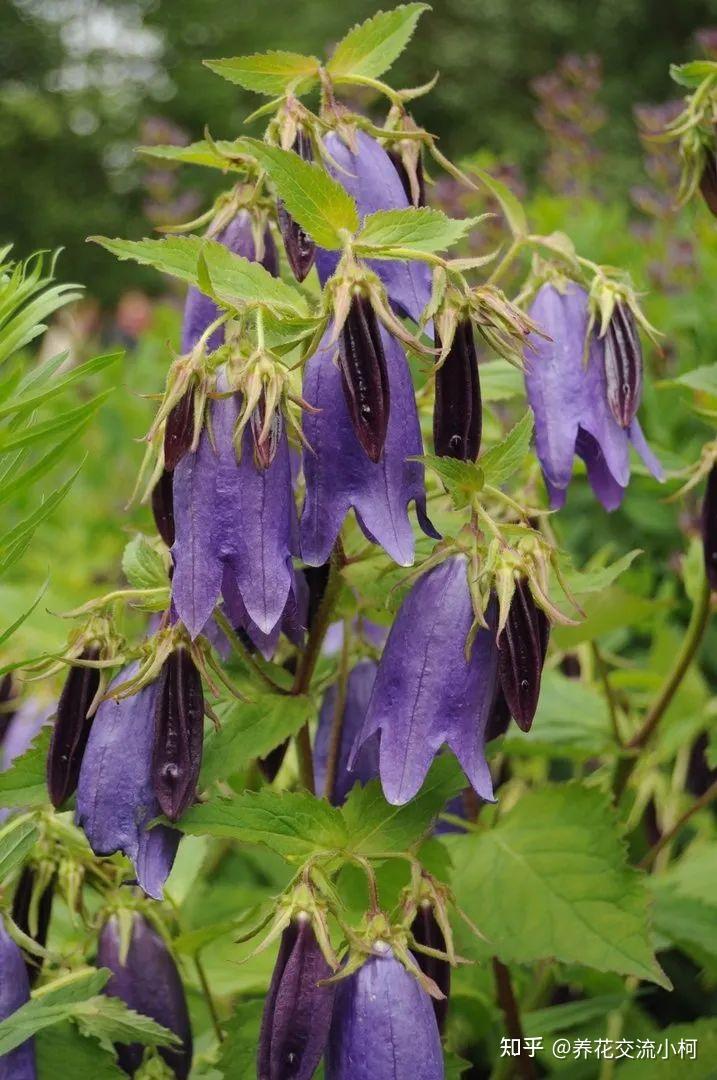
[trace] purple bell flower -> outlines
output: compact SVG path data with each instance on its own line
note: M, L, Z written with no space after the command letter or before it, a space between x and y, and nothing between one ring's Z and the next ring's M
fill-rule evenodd
M352 152L338 133L329 133L323 143L333 161L324 161L328 171L356 201L361 221L367 215L380 210L403 209L410 205L400 177L388 154L375 139L360 130L355 133L357 153ZM386 289L389 299L400 315L409 317L418 323L431 295L431 273L427 265L414 261L367 260L367 264L378 276ZM338 253L317 249L316 265L322 287L335 271L339 260Z
M620 506L630 476L629 445L633 446L652 475L661 481L664 474L659 462L649 449L636 417L624 428L617 423L608 404L604 357L605 342L591 335L587 367L583 357L588 321L588 296L583 288L571 281L562 292L550 283L541 287L530 309L530 317L550 336L550 340L531 334L525 354L525 377L528 399L535 417L536 448L553 509L560 508L564 503L576 453L585 461L590 485L607 511Z
M330 978L332 971L321 951L309 919L300 917L284 929L263 1013L258 1050L257 1071L258 1080L311 1080L323 1054L330 1027L335 989L333 985L319 985L320 981Z
M340 743L338 750L331 801L335 805L343 805L352 787L357 783L364 785L379 775L378 739L374 737L368 739L356 756L352 768L348 768L348 760L357 735L361 731L376 676L377 666L374 661L368 660L356 665L348 676L343 715L343 723ZM321 795L325 791L327 767L338 692L338 687L334 684L329 688L322 703L313 750L314 774L316 791Z
M141 914L134 912L128 952L123 964L120 955L120 929L118 917L114 914L103 924L98 943L97 966L107 968L113 973L103 991L106 995L120 999L131 1009L154 1020L174 1033L182 1041L180 1046L161 1046L157 1050L179 1080L186 1080L190 1071L192 1055L192 1037L187 1005L181 978L174 960L163 939ZM118 1060L123 1070L131 1075L141 1066L145 1048L140 1044L116 1044Z
M387 944L377 941L373 954L356 973L339 983L335 998L334 1011L325 1062L325 1080L444 1080L444 1065L439 1031L431 999L418 982L395 957Z
M109 855L120 850L133 862L139 885L151 897L161 900L164 884L172 866L181 834L176 830L164 825L148 828L149 823L162 813L151 781L156 701L159 683L155 681L131 697L118 700L109 698L101 703L95 717L83 759L77 789L76 822L84 831L95 855ZM119 674L114 683L118 684L136 675L137 667L135 663Z
M212 299L193 286L188 289L184 311L181 342L182 353L189 353L206 329L220 315L220 310ZM255 261L256 253L250 214L245 210L241 210L225 229L214 238L234 253L251 261ZM267 227L264 234L264 253L262 264L272 275L277 276L279 268L277 251L271 232ZM209 337L208 348L212 352L224 342L224 328L220 327Z
M412 382L404 353L397 341L381 326L390 387L391 407L382 459L375 464L368 459L354 432L343 391L340 372L334 362L336 347L327 345L330 334L306 366L303 390L304 399L320 412L304 412L303 431L311 448L304 455L306 494L301 520L301 550L304 561L313 566L321 565L328 559L346 514L353 507L360 525L368 539L380 544L399 565L410 565L413 560L414 539L407 508L410 501L415 500L419 523L428 535L438 537L425 513L424 469L420 463L407 459L423 453L421 434Z
M211 615L218 600L228 568L248 616L262 634L269 636L282 618L294 577L291 561L295 530L295 514L288 443L284 429L272 464L259 470L254 461L252 436L248 424L243 435L241 461L237 461L232 437L240 406L237 396L214 400L212 407L212 444L208 430L203 431L197 453L184 456L174 474L175 542L172 549L175 567L172 582L172 599L178 615L193 637L200 633ZM218 390L227 386L219 379Z
M420 577L406 597L396 617L383 653L363 727L356 740L349 764L352 768L359 750L374 733L380 732L380 775L385 796L392 805L405 804L420 790L432 760L445 743L453 750L477 794L485 800L493 800L492 780L484 754L485 730L496 691L498 656L494 627L477 632L468 661L464 650L474 617L464 556L453 556ZM489 625L495 623L496 611L493 601L486 612Z
M7 933L2 919L0 919L0 1020L6 1019L30 1000L30 993L27 970L22 951ZM0 1056L0 1080L36 1080L36 1069L34 1039L28 1039L8 1053Z
M294 573L291 560L287 560L291 577L291 586L281 618L268 634L264 633L249 616L230 567L225 566L223 578L222 593L224 610L234 629L243 631L250 641L266 660L271 660L276 650L282 631L292 643L298 646L302 645L307 627L307 614L308 590L303 575Z

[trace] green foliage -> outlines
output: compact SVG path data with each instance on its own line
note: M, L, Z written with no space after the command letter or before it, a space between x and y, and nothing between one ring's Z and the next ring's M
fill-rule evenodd
M379 12L371 18L351 30L338 44L327 66L331 75L338 79L349 75L376 78L383 74L399 56L410 40L418 20L423 12L429 10L429 4L413 3L397 7L387 12Z

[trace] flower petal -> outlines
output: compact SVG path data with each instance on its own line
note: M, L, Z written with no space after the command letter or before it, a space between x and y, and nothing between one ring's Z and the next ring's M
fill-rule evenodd
M632 445L653 477L663 483L665 477L664 470L660 462L648 445L637 417L635 417L630 424L628 430L628 436Z

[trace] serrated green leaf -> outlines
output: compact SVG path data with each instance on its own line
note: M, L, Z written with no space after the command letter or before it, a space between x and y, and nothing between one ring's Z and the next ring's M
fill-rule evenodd
M564 576L571 591L578 595L600 592L612 585L617 578L628 569L635 559L642 553L642 549L634 549L611 564L591 570L581 570L571 567L564 572Z
M273 97L282 95L290 85L293 93L297 96L307 92L318 79L319 63L317 58L287 51L271 51L262 53L231 58L203 61L208 68L229 81L246 89Z
M260 694L253 693L253 701L245 702L232 701L225 709L219 709L220 729L210 734L205 741L202 767L201 784L206 785L229 777L254 758L263 757L287 738L293 735L315 715L315 705L311 699L302 695Z
M136 241L98 237L90 238L122 260L130 259L176 277L199 288L199 259L201 255L210 274L214 293L220 300L229 305L263 303L281 310L288 310L300 315L305 314L307 305L303 295L290 284L274 277L260 264L236 255L216 241L193 236L179 236L159 239L147 239Z
M357 254L380 258L380 248L400 248L406 250L431 253L446 250L467 234L476 222L477 218L453 219L438 209L424 207L377 211L367 216L356 239L355 248Z
M382 852L403 852L419 843L434 820L449 800L464 789L466 781L461 770L454 758L445 754L435 760L419 793L411 802L397 807L389 803L383 795L379 779L372 781L363 787L355 785L341 811L349 838L349 850L360 855L372 855Z
M99 994L106 985L112 973L106 968L85 967L62 976L36 990L34 994L35 998L42 1001L44 1005L66 1005L84 1001Z
M689 89L696 89L705 78L717 75L717 63L709 60L694 60L681 65L670 64L670 76L676 83Z
M122 558L122 570L128 582L133 588L144 589L161 588L167 586L167 572L164 561L161 555L145 536L138 534L125 546Z
M327 65L328 70L332 77L339 79L349 76L358 76L377 78L387 70L401 54L411 38L421 14L430 8L428 4L412 3L399 6L387 12L380 11L364 22L353 27L339 43Z
M74 1080L125 1080L127 1074L118 1065L114 1048L111 1053L91 1043L79 1033L72 1022L51 1027L40 1033L36 1041L36 1053L38 1080L57 1080L57 1076L70 1077Z
M480 928L499 957L506 962L528 963L550 957L566 962L643 978L669 988L669 983L651 952L647 893L643 876L627 865L624 843L608 796L596 788L573 782L561 786L547 785L526 795L489 831L479 834L444 837L455 864L453 887L459 904ZM470 937L460 947L476 949Z
M23 860L25 856L32 848L39 835L39 831L36 824L32 819L15 817L6 822L0 829L0 882L4 881Z
M35 1040L36 1059L38 1080L57 1080L61 1077L73 1080L126 1080L126 1074L116 1063L114 1051L109 1053L79 1033L71 1021L63 1021L38 1033Z
M693 898L684 896L663 885L658 877L650 881L655 901L653 909L653 925L658 937L657 949L678 947L694 959L699 966L705 968L713 978L717 973L717 913L714 906Z
M359 229L358 211L354 201L341 185L318 164L305 161L297 154L247 137L242 143L269 175L288 211L299 225L322 247L337 250L343 247L342 231L346 231L352 235Z
M509 400L524 395L524 381L521 372L503 360L498 359L485 362L479 365L479 373L481 388L481 396L484 403Z
M433 455L424 455L413 459L419 461L438 475L445 485L456 507L460 508L469 504L473 495L481 491L484 485L484 475L482 469L473 462L468 462L453 458Z
M245 792L230 799L213 799L202 805L191 808L181 819L181 829L192 834L225 837L264 845L288 859L300 859L319 851L331 851L344 848L348 839L343 819L339 810L305 792L287 792L279 794L265 790L257 792Z
M217 1067L226 1079L252 1076L256 1069L256 1056L263 1005L262 999L241 1002L234 1010L231 1018L225 1026L225 1039L222 1044Z
M26 752L15 759L9 769L0 773L0 806L9 807L28 807L46 805L49 800L46 787L46 761L51 735L51 727L45 724Z
M478 463L483 472L486 483L497 487L503 484L520 468L529 452L533 429L533 414L529 409L511 430L504 440L481 455Z
M246 160L237 160L242 153L241 142L237 140L217 140L213 142L201 140L186 146L167 145L138 147L138 152L147 157L187 164L191 164L218 169L224 172L229 171L246 172Z
M179 1038L171 1031L154 1020L131 1009L119 998L102 995L98 995L73 1006L72 1016L78 1024L81 1031L98 1039L105 1049L110 1050L114 1043L127 1043L138 1042L144 1045L155 1046L174 1045L180 1042Z
M694 1022L667 1026L641 1040L643 1046L642 1057L638 1059L638 1043L632 1053L632 1060L621 1061L617 1073L618 1080L714 1080L717 1057L717 1021L712 1018L705 1018ZM695 1042L695 1059L687 1052L687 1044ZM663 1048L667 1042L668 1056L663 1056ZM652 1054L649 1047L644 1046L645 1042L652 1045ZM679 1048L682 1043L683 1050L681 1055Z
M481 181L499 203L511 231L514 237L522 237L528 234L528 224L525 212L518 198L507 185L493 176L475 163L469 163L469 170L476 174Z

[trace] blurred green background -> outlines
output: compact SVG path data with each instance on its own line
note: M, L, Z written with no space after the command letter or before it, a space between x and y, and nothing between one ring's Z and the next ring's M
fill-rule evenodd
M188 139L200 138L206 123L217 137L235 137L256 100L202 68L201 60L277 48L314 52L327 51L353 21L364 19L382 6L374 0L311 0L256 3L222 0L6 0L0 7L0 239L13 239L21 251L64 245L64 274L87 283L107 302L129 283L156 287L156 279L124 264L112 265L100 251L84 247L84 238L91 233L137 237L147 231L146 204L162 196L163 177L136 159L132 150L142 139L157 137L160 119L178 125ZM661 101L673 94L668 75L669 61L682 61L696 52L694 32L717 21L715 0L597 0L543 0L519 4L503 0L437 0L423 18L415 44L405 52L392 73L398 85L417 85L442 72L434 93L416 104L417 119L441 137L443 148L452 156L487 148L534 180L547 154L545 139L533 116L539 102L531 81L550 72L565 53L595 53L604 68L598 106L606 111L597 142L606 155L595 177L605 193L626 188L641 176L639 145L631 115L634 103ZM176 210L190 210L211 179L194 175L175 190Z

